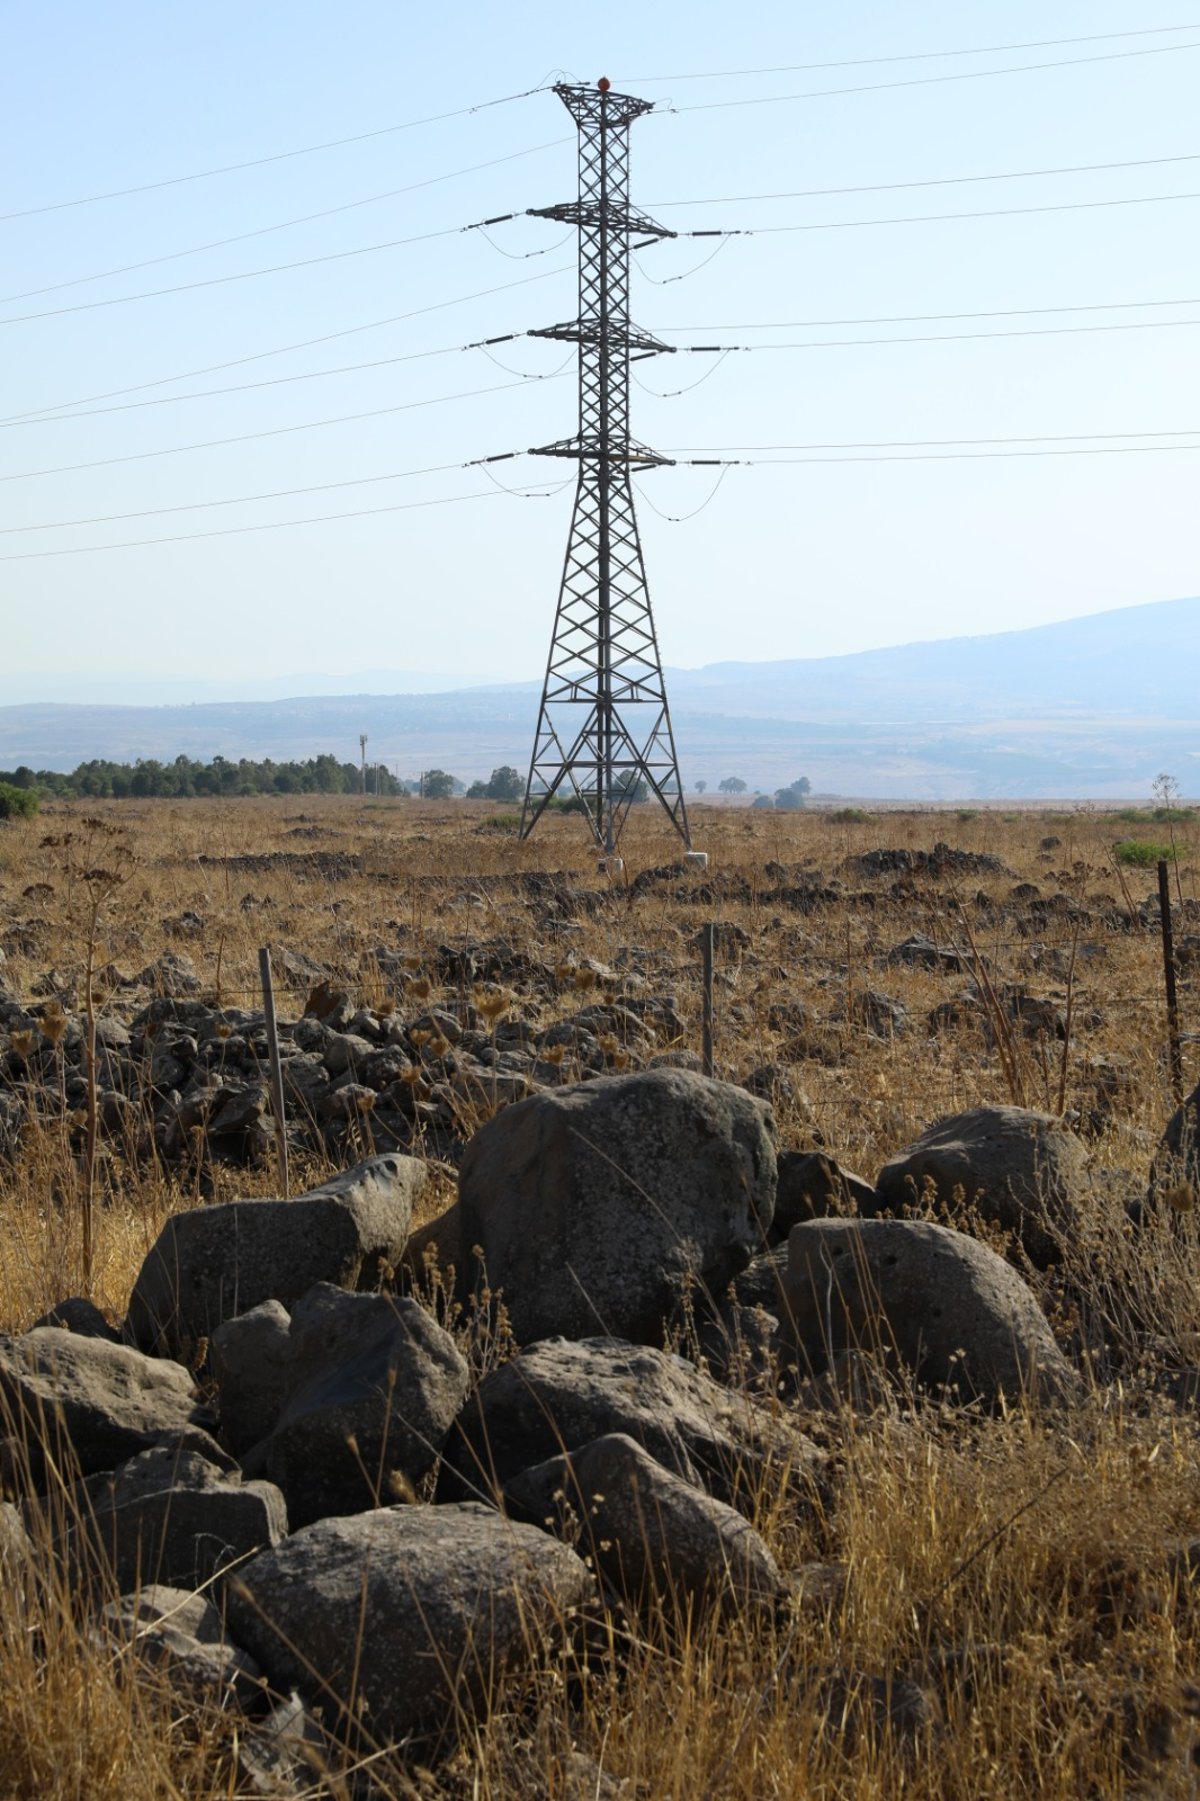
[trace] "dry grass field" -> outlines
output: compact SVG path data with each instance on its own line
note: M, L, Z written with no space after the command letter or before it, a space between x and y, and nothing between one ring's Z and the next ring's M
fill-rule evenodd
M326 967L361 1000L403 1012L473 1005L500 990L505 1017L544 1025L631 985L672 1003L680 1048L701 1048L700 926L717 922L715 1073L770 1094L783 1147L817 1146L866 1178L935 1119L988 1101L1064 1114L1088 1145L1094 1209L1049 1274L1025 1268L1065 1350L1087 1374L1087 1399L1065 1415L1020 1408L997 1417L911 1393L805 1411L797 1422L832 1455L824 1507L801 1515L780 1491L758 1496L758 1525L798 1588L789 1620L644 1620L615 1657L594 1654L588 1675L558 1667L496 1691L492 1713L430 1767L381 1755L364 1771L315 1775L310 1793L492 1798L634 1796L679 1801L1196 1795L1200 1786L1200 1508L1200 1283L1191 1197L1133 1229L1124 1204L1143 1195L1156 1143L1172 1110L1154 868L1114 860L1118 838L1165 839L1168 825L1125 823L1105 812L790 814L696 807L693 837L712 860L707 874L676 869L677 842L646 808L630 822L623 878L600 876L579 819L547 818L529 846L486 804L288 798L56 807L0 828L0 987L38 1013L81 1005L90 953L101 1016L146 1004L124 981L168 952L187 951L207 999L252 1008L259 1004L257 952L266 943ZM253 1791L238 1774L235 1720L195 1705L112 1650L47 1562L35 1578L11 1575L0 1598L0 1797L208 1801ZM16 1333L84 1282L78 1122L46 1103L0 1168L0 1328ZM99 1164L92 1293L114 1322L166 1214L206 1199L274 1192L274 1164L173 1163L115 1142ZM1174 822L1185 1076L1197 1080L1200 823ZM446 982L440 951L475 946L495 954L483 984ZM915 933L961 953L958 968L888 960ZM430 1213L453 1196L452 1148L438 1141ZM293 1187L328 1174L329 1157L308 1148ZM17 1084L21 1052L0 1029L0 1068ZM297 1019L306 995L280 980L280 1017ZM613 1070L637 1061L615 1036L601 1043Z

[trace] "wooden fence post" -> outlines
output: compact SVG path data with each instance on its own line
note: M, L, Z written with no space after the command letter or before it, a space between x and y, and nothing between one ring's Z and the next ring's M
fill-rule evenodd
M714 1075L714 959L715 925L710 921L704 924L701 931L703 1006L703 1029L702 1050L703 1072L708 1078Z
M271 1091L275 1139L280 1181L284 1200L290 1198L285 1106L282 1074L269 947L259 951L259 962L270 1063Z
M1157 863L1161 928L1167 1008L1168 1047L1170 1076L1172 1093L1176 1106L1183 1105L1183 1076L1173 939L1168 863L1166 859L1160 859Z

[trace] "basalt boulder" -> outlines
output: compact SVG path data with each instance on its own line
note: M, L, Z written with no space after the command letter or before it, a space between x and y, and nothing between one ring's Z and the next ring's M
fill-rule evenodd
M489 1287L501 1292L516 1339L522 1344L557 1335L578 1339L601 1334L647 1343L661 1342L663 1325L683 1289L695 1284L720 1289L762 1248L773 1217L776 1187L775 1129L771 1109L740 1088L677 1069L658 1069L629 1076L605 1077L532 1097L504 1111L475 1134L463 1158L459 1184L462 1243L481 1248Z

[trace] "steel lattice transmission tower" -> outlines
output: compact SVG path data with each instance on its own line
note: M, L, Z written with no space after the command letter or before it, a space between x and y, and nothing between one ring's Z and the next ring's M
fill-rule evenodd
M612 92L604 79L596 86L559 84L554 88L578 127L579 199L532 211L533 215L576 226L579 244L579 313L577 319L529 334L578 344L579 430L574 437L537 449L532 454L579 460L579 476L521 823L521 836L527 838L553 796L567 782L584 803L597 844L612 855L639 783L647 784L690 849L690 834L634 508L631 475L671 461L630 438L630 360L666 351L668 347L631 324L629 308L631 240L675 237L629 203L629 127L654 103Z

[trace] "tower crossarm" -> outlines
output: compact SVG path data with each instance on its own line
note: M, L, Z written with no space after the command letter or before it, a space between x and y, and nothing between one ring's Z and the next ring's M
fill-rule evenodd
M640 355L676 354L676 347L662 342L651 334L633 326L626 326L611 330L607 342L607 349ZM531 329L527 334L531 337L573 342L598 349L602 345L601 329L597 321L586 319L560 323L549 327Z
M572 225L582 230L597 231L603 229L612 234L638 235L662 240L675 239L678 235L676 231L661 224L636 208L608 201L578 201L557 204L549 207L527 209L527 216L543 218Z

